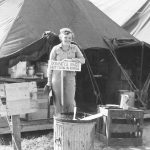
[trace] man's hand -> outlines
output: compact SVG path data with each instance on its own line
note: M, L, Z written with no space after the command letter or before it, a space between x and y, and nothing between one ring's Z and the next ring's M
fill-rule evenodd
M81 59L75 58L70 59L74 62L79 63L81 63L80 60Z
M71 62L73 60L71 59L64 59L61 61L66 62Z
M49 93L52 89L52 87L46 84L44 88L44 94L49 95Z

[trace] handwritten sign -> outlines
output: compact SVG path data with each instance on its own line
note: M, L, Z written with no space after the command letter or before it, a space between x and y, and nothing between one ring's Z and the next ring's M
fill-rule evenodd
M73 71L81 71L81 63L68 61L55 61L51 60L50 62L49 60L50 69L53 70L58 70Z

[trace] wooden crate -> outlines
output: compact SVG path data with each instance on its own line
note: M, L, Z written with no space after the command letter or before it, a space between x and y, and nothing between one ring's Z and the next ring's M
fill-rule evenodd
M100 107L99 110L103 115L103 117L99 118L97 122L97 129L96 133L99 139L109 146L138 146L142 145L142 141L143 125L143 118L144 114L143 110L137 110L139 109L131 110L124 110L119 108L115 109L103 107Z
M3 84L0 84L0 115L2 116L19 115L28 113L32 113L37 111L39 106L38 107L37 96L37 89L36 82L23 82L19 83ZM5 99L5 104L3 103L2 102L2 98Z
M44 89L42 88L38 88L37 91L37 98L38 106L39 106L37 111L33 113L27 113L29 114L25 117L28 117L25 119L30 120L35 120L44 119L48 119L53 118L54 112L54 105L50 105L48 108L49 103L48 102L48 95L44 94Z

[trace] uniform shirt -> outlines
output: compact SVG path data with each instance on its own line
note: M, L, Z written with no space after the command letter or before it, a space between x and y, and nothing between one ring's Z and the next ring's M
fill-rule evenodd
M83 55L77 45L73 44L70 44L70 45L67 51L64 51L62 45L62 43L59 44L53 47L53 49L51 51L49 61L51 60L60 61L65 60L63 59L68 59L77 58L80 62L82 64L86 63L85 62L85 60L83 56ZM50 70L49 63L48 65L47 75L48 77L48 84L51 85L52 77L52 72L54 71ZM76 73L75 72L71 72L69 73L75 76Z

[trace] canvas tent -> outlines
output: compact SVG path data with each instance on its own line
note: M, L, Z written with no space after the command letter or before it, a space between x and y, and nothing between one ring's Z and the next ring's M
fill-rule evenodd
M49 30L54 31L52 32L58 33L59 29L67 26L71 27L76 34L76 40L82 48L97 47L107 48L106 44L103 42L102 35L111 38L133 38L133 37L114 23L93 5L87 0L82 1L76 0L57 0L39 1L29 0L25 1L21 0L19 1L15 0L13 1L9 0L5 0L1 2L0 9L1 17L0 21L1 27L0 31L1 35L0 40L1 49L0 54L0 58L5 57L25 47L35 41L39 39L44 31Z
M122 49L119 44L121 44L126 52L126 48L131 51L136 48L141 55L141 42L139 41L115 23L96 7L92 3L87 0L49 0L45 1L41 0L35 1L37 0L4 0L0 2L0 62L0 71L1 75L6 75L7 71L3 68L6 68L10 65L12 65L22 60L30 60L37 61L44 55L48 56L51 49L55 44L59 43L58 34L60 28L65 27L69 27L74 31L75 35L75 41L81 48L86 58L87 62L83 69L82 73L78 75L79 79L78 79L80 87L77 89L78 93L77 97L80 97L78 102L83 102L88 108L92 107L91 103L96 107L96 99L98 92L97 84L95 84L95 78L98 77L97 81L100 86L102 81L106 87L104 99L106 99L111 103L112 98L115 90L121 88L118 80L120 73L120 69L112 55L109 50L114 48L111 47L115 45L115 49ZM100 67L103 68L103 73L107 72L104 80L99 79L100 75L96 76L100 69L96 69ZM44 37L42 39L42 34L48 30L53 31L48 38ZM106 68L98 63L99 61L107 65L108 68ZM103 90L104 86L99 88ZM144 47L148 48L144 43ZM94 79L93 74L96 74ZM111 41L115 41L115 44ZM87 72L88 69L89 75ZM126 57L127 59L128 53ZM96 94L92 93L96 92ZM105 58L107 61L106 63Z
M126 0L121 0L123 1L118 0L114 0L110 2L107 2L110 0L103 0L99 1L95 0L90 0L93 4L101 10L114 21L121 26L126 30L132 34L130 35L132 35L141 41L142 41L146 42L150 44L149 35L149 23L150 1L148 0Z
M149 39L150 31L150 24L149 20L150 16L150 1L148 1L138 10L139 11L135 13L122 27L132 34L133 36L142 41L146 42L150 44L150 37Z
M137 0L112 0L111 2L108 0L99 0L101 1L94 0L90 0L93 4L108 16L119 25L122 26L133 16L137 13L139 13L139 11L145 4L148 0L139 0L141 1Z

